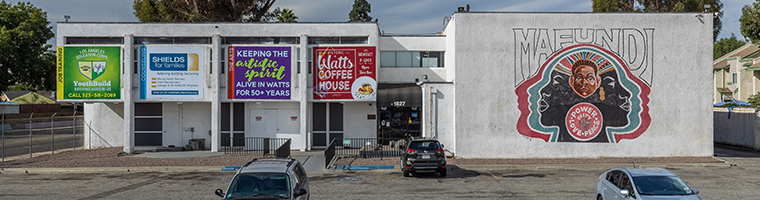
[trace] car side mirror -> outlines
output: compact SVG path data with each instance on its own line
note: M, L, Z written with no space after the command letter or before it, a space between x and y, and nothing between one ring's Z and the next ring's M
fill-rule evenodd
M624 189L620 191L620 195L627 197L631 195L630 194L629 190L625 189Z
M296 190L294 196L296 197L304 195L307 193L307 190L303 188L299 188L301 189Z
M215 192L216 195L222 197L224 197L224 192L220 189L216 189Z
M692 190L694 194L699 194L699 190L694 188L691 188L691 190Z

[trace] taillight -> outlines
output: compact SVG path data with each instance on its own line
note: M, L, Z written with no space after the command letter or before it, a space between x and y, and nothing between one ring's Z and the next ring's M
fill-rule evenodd
M437 150L437 152L442 153L445 151L441 148Z
M412 149L409 149L405 152L408 153L413 153L416 152Z

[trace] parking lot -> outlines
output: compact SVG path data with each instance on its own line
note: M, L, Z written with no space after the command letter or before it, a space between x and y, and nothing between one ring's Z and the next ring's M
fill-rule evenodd
M417 177L404 177L398 170L358 171L335 171L309 174L313 199L419 199L433 197L444 199L594 199L595 184L600 173L615 166L611 165L535 166L451 166L448 177L441 178L434 174L422 174ZM99 172L97 173L63 173L19 174L5 173L0 175L0 198L25 199L147 199L151 198L168 199L217 199L213 192L217 188L225 188L234 173L227 172ZM760 164L760 158L742 157L722 157L738 166L720 165L670 165L665 167L679 175L691 186L700 190L702 199L751 199L760 197Z

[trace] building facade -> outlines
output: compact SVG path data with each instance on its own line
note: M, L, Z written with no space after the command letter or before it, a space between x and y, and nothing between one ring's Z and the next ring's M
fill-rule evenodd
M749 43L713 61L713 67L714 83L715 89L713 99L713 103L734 99L747 102L750 96L760 92L760 72L756 71L760 69L760 47Z
M171 146L184 146L192 139L205 139L207 148L215 151L241 137L275 137L292 139L292 148L304 151L326 147L333 138L369 138L414 136L438 138L457 157L474 158L642 157L663 156L712 156L712 110L708 103L710 74L706 72L681 73L706 66L711 57L712 21L694 14L531 13L478 13L460 12L451 16L442 33L437 35L384 35L376 23L267 23L263 24L223 23L189 24L115 23L58 23L59 88L74 88L59 93L59 100L85 102L86 148L123 146L125 152ZM112 69L117 69L110 82L98 78L109 77ZM232 141L221 140L232 136Z

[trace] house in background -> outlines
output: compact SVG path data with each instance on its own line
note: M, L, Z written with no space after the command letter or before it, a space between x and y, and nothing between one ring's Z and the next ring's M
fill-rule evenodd
M20 104L18 114L33 113L54 113L61 112L62 105L57 103L57 101L53 98L54 94L52 91L40 91L36 92L28 91L5 91L0 94L0 102L7 102ZM73 105L66 104L70 106L68 107L73 107ZM74 108L70 108L67 110L71 110Z
M760 63L760 46L751 44L747 44L713 61L714 86L715 88L713 99L714 104L719 102L728 101L735 99L742 101L747 101L750 96L760 92Z

